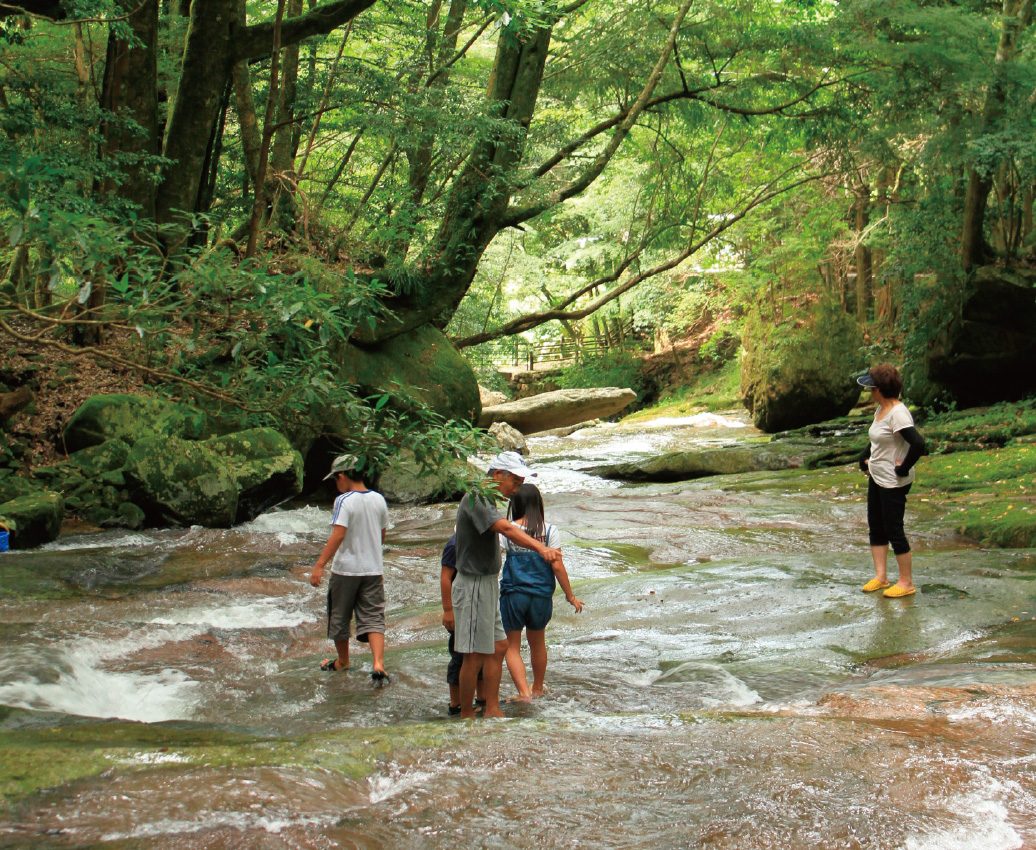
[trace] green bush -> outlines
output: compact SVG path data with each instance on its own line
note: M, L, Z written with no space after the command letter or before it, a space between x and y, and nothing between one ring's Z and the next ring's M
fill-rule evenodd
M643 402L649 393L650 385L643 373L643 358L635 351L623 348L616 348L591 354L583 354L577 363L564 370L557 382L563 388L625 387L632 389L637 393L638 401Z

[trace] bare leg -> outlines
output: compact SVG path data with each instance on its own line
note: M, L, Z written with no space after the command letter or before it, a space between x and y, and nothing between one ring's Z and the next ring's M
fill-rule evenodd
M385 638L383 633L371 632L366 635L367 636L372 656L372 670L377 671L384 672L384 648Z
M334 643L338 657L336 663L336 671L350 667L349 656L349 639L344 640L335 640Z
M503 717L499 702L499 690L504 658L508 647L507 640L496 641L494 655L484 655L483 673L485 689L486 707L484 717ZM463 702L462 707L468 707ZM465 657L465 665L467 662L467 657Z
M908 551L907 553L895 555L899 570L899 578L896 585L906 590L914 589L914 585L912 581L912 554Z
M515 631L507 631L507 637L508 645L505 658L508 670L521 698L528 699L531 695L527 679L525 664L520 651L522 633L520 629Z
M460 706L460 689L459 685L453 685L449 685L450 699L450 706Z
M534 680L532 691L533 696L542 696L544 691L544 682L547 665L547 651L545 643L545 630L535 630L527 629L526 633L530 649L530 654Z
M487 665L487 660L494 656L478 653L465 653L459 677L459 703L461 707L461 718L475 718L473 701L479 672ZM497 666L497 709L499 712L498 698L500 667Z
M875 571L875 577L879 582L883 583L887 582L887 559L889 548L887 544L883 546L871 546L871 550Z

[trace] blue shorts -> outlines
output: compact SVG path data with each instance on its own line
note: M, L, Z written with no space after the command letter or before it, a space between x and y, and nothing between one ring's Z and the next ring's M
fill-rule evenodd
M553 606L551 597L531 595L520 591L514 591L501 595L500 601L502 621L505 631L519 631L524 628L529 630L538 631L545 629L552 616Z

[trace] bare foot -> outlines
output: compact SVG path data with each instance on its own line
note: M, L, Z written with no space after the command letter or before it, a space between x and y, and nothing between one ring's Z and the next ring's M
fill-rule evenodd
M484 717L491 718L503 718L504 716L498 707L491 710L487 708Z

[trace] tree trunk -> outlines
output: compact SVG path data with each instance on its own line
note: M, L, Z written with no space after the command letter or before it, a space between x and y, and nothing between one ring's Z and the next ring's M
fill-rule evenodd
M1006 77L1009 65L1016 55L1019 34L1032 20L1033 0L1003 0L1000 37L995 62L994 77L987 91L983 112L981 136L994 133L1006 103ZM974 165L969 171L967 193L965 198L961 244L961 257L964 270L968 271L990 259L991 252L984 234L984 222L988 197L993 184L995 166L984 170Z
M164 156L172 161L159 189L156 201L156 216L160 223L171 223L180 215L190 216L195 210L204 173L204 165L210 139L217 120L226 83L233 67L232 30L237 19L239 0L194 0L179 84L170 119Z
M274 28L271 24L242 25L239 19L241 0L193 0L180 81L170 116L164 154L172 162L160 187L156 201L156 218L165 224L189 216L194 212L204 174L205 154L218 116L225 87L237 62L265 55L273 50ZM374 4L375 0L342 0L315 7L306 14L285 20L279 29L282 48L314 35L325 34L346 23Z
M868 321L872 286L872 263L871 250L865 243L866 230L869 223L870 189L864 182L855 188L856 200L854 205L856 238L855 259L857 273L856 284L856 319L862 325Z
M363 342L376 342L403 333L429 321L441 328L447 323L473 280L482 254L502 227L510 203L513 173L522 158L526 133L531 121L540 88L551 36L550 28L540 28L522 43L515 43L512 34L501 33L487 92L487 113L492 117L518 126L520 132L478 141L452 188L438 232L416 265L423 281L417 292L392 299L393 316L380 323L373 331L358 329L356 338Z
M100 106L115 117L102 123L102 155L109 158L119 155L129 158L121 183L108 177L98 188L104 193L113 193L139 206L144 218L153 219L155 210L155 174L153 158L159 154L157 95L158 0L120 0L121 7L128 15L126 23L132 30L136 44L116 36L114 28L109 35Z
M296 222L296 176L294 172L294 140L297 134L295 110L299 61L299 45L286 46L281 53L281 81L278 93L275 127L271 150L269 170L265 192L270 201L269 218L274 227L284 232L294 232ZM303 0L288 0L287 14L293 17L301 15L303 8Z

